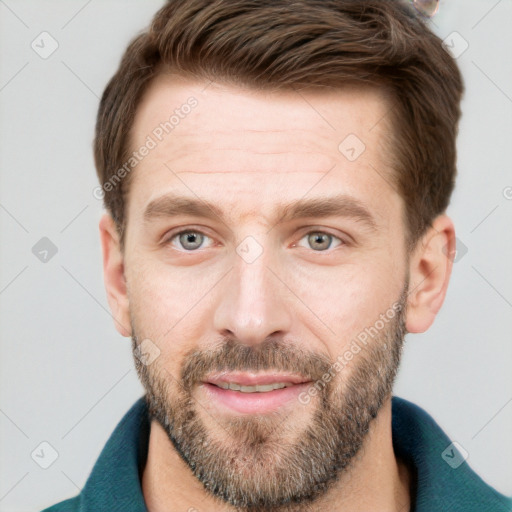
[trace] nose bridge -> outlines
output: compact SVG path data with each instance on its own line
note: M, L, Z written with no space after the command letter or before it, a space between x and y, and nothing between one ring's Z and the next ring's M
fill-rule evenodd
M215 315L215 328L220 334L234 336L241 343L253 345L263 342L268 336L277 333L282 335L289 331L291 325L290 318L290 313L287 309L279 281L267 267L276 267L277 260L266 243L265 247L254 238L249 236L239 244L233 257L233 269L225 283Z

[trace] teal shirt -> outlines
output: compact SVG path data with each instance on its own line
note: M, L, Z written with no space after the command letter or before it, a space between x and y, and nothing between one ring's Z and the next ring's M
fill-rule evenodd
M416 485L415 494L412 498L413 512L512 512L512 498L507 498L489 486L468 466L461 454L431 417L419 407L403 399L392 397L392 434L395 454L409 463L415 473ZM145 399L141 397L124 416L111 435L103 449L80 495L47 508L42 512L147 512L141 488L141 476L147 457L150 426Z

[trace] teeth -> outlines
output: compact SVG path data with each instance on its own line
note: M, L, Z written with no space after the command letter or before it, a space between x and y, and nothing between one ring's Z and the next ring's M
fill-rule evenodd
M240 385L236 383L218 382L217 386L223 389L227 389L239 391L246 393L263 392L268 392L274 390L292 386L294 384L288 383L274 383L265 385L245 386Z

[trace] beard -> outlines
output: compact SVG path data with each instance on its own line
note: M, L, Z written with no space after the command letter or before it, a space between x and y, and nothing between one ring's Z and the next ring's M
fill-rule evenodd
M190 352L183 358L178 379L155 364L146 367L134 354L136 370L145 389L149 416L160 424L177 452L210 494L238 510L256 512L305 511L328 491L346 472L363 445L372 423L384 403L391 395L393 383L398 369L406 330L405 320L408 278L393 310L397 313L361 349L345 367L335 372L336 363L324 355L301 350L295 346L271 339L256 346L248 346L227 338L215 349ZM318 392L308 404L308 420L292 418L298 408L307 406L297 401L288 415L278 412L262 415L214 417L193 397L193 390L213 371L277 371L299 374L320 385L315 385ZM132 347L135 353L140 338L136 335L132 318ZM328 382L322 381L322 376L329 372L336 375Z

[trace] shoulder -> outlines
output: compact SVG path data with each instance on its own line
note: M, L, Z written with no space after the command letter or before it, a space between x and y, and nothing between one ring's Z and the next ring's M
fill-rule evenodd
M393 443L396 455L404 459L414 469L416 478L416 512L439 510L445 510L469 512L512 512L512 498L506 497L487 484L468 464L466 450L456 442L452 442L442 429L426 411L414 404L398 397L393 397Z
M79 512L80 509L79 496L73 498L67 499L42 510L41 512Z

